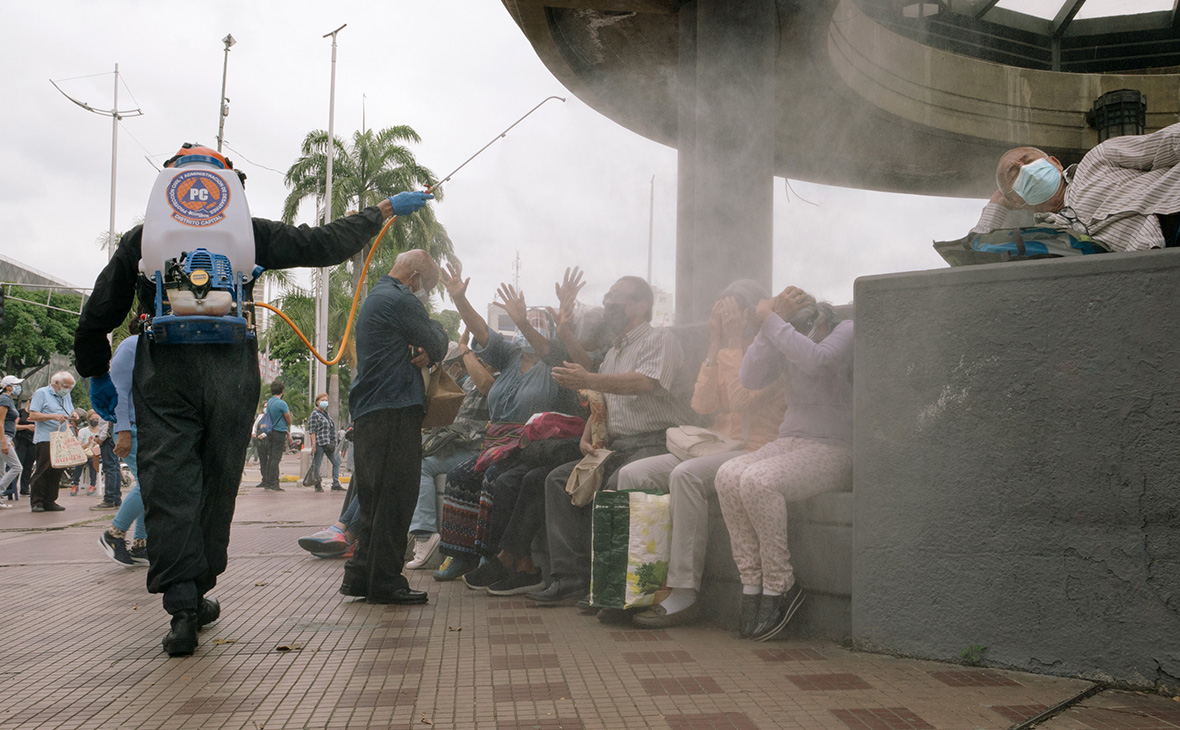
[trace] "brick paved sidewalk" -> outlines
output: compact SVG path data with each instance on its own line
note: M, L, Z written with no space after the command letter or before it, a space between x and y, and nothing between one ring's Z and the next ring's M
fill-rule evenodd
M429 591L431 604L418 607L369 606L337 595L342 561L318 560L297 549L294 539L334 519L343 495L290 486L281 494L244 487L238 501L229 568L214 594L223 602L222 621L202 631L196 656L169 660L159 646L168 621L158 599L144 591L144 569L125 569L107 559L96 544L111 515L86 512L87 502L65 498L67 512L34 516L21 508L0 513L0 671L0 728L267 728L663 728L790 728L836 730L1005 729L1085 690L1089 682L856 653L830 644L791 639L767 644L740 641L710 625L655 632L604 626L570 608L539 608L520 598L491 598L456 583L435 583L426 571L410 572L411 586ZM1165 698L1105 691L1043 725L1052 730L1174 730L1180 727L1180 704Z

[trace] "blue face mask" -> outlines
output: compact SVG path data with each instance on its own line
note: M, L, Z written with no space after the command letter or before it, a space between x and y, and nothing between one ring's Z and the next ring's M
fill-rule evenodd
M22 389L20 384L14 384L12 387L12 393L13 397L18 397L22 394Z
M1030 206L1040 205L1054 196L1060 187L1061 183L1061 172L1046 158L1042 158L1022 166L1013 186L1013 191Z

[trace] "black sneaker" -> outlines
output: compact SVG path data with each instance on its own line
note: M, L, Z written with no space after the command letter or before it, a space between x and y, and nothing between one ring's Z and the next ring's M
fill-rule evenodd
M475 590L484 590L508 577L510 572L497 557L488 559L472 570L463 575L463 580L468 588Z
M111 502L104 501L88 508L92 511L102 511L117 510L119 506Z
M758 616L760 601L763 595L760 593L756 594L743 594L741 602L739 625L739 637L744 639L751 637Z
M108 557L123 566L129 568L135 567L135 563L130 554L123 539L115 537L105 530L98 539L98 543Z
M780 633L786 626L805 599L805 595L799 583L795 582L790 590L780 596L771 596L763 595L759 611L758 619L751 633L751 638L756 641L761 642L767 641Z
M514 571L501 580L491 585L487 589L488 595L503 596L519 595L543 589L545 585L541 571L530 573Z
M137 564L144 565L150 565L146 545L137 546L133 546L129 551L130 558Z

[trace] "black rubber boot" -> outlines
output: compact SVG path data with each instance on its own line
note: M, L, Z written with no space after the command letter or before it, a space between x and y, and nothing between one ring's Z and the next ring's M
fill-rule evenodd
M162 644L165 651L172 657L181 656L188 656L193 654L197 645L198 620L196 611L180 611L172 616L170 630L163 639Z

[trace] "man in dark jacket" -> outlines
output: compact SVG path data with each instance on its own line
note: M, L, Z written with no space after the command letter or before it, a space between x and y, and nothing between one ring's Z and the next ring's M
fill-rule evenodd
M170 656L192 655L197 643L197 630L219 618L221 606L207 594L226 567L230 527L260 386L256 339L250 337L240 344L176 343L156 341L144 334L136 355L133 384L138 436L139 475L149 536L147 590L163 594L163 606L173 619L162 644ZM140 274L142 225L124 234L113 257L99 276L81 315L75 338L76 365L82 377L91 377L91 400L104 418L113 421L114 392L108 374L111 351L106 335L125 320L137 293L141 313L152 313L156 286ZM254 263L264 268L321 267L339 263L359 251L391 215L406 215L425 205L426 193L404 193L316 229L253 218ZM187 148L165 165L184 166L186 155L194 155L232 173L232 164L208 148ZM243 286L243 301L252 302L252 280Z
M426 592L412 590L402 573L409 525L418 497L421 466L421 426L424 414L425 384L418 368L444 360L449 339L442 325L430 319L423 304L439 280L438 264L423 250L402 252L389 274L376 282L362 308L357 321L357 373L350 390L349 409L354 421L355 491L360 504L356 552L346 565L340 594L365 598L368 603L419 604L428 602Z

